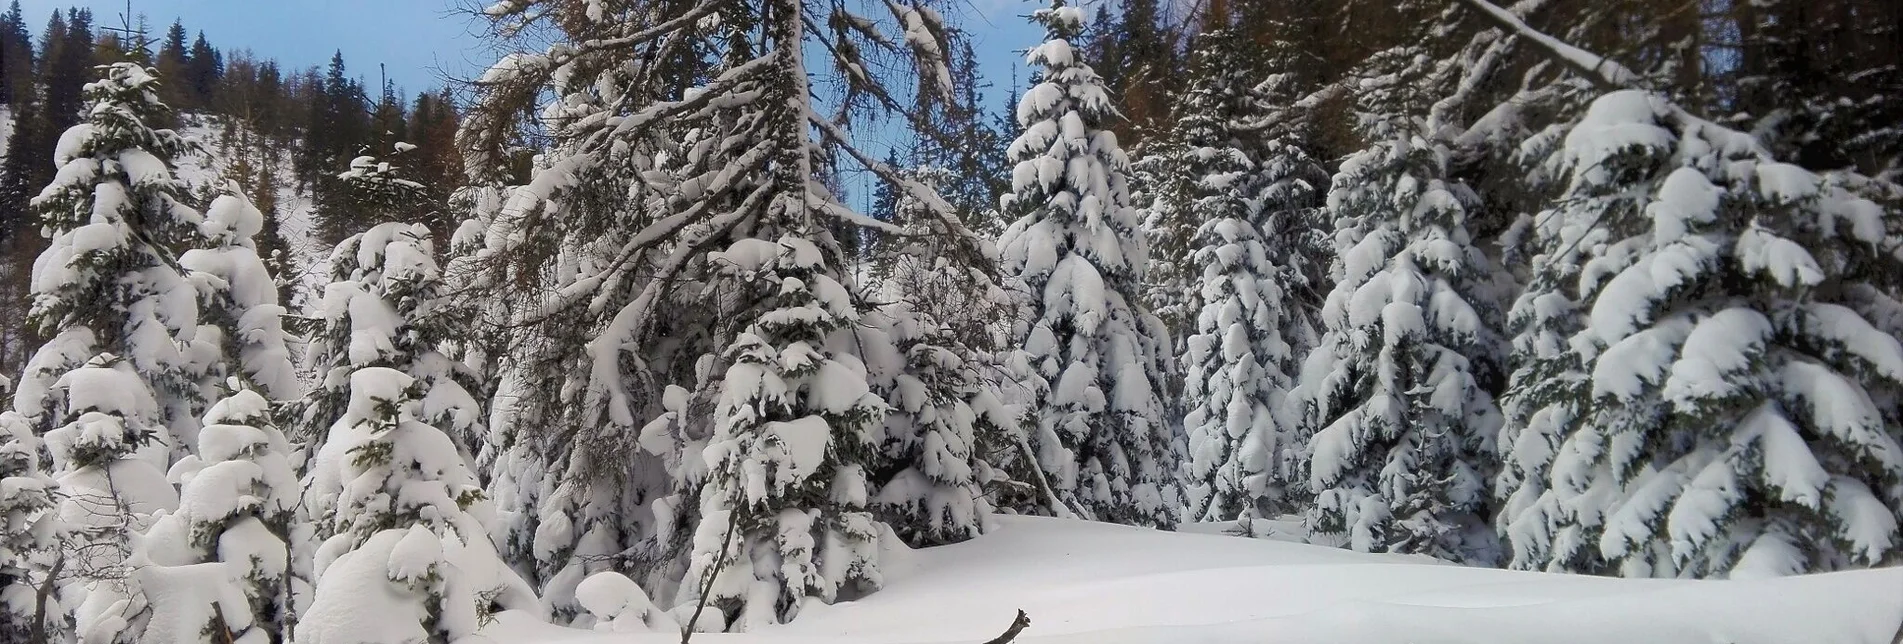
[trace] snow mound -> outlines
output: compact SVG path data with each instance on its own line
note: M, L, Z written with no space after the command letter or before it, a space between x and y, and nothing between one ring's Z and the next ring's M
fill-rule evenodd
M858 601L805 606L796 622L740 635L702 637L727 644L882 643L976 643L996 637L1022 608L1033 622L1015 641L1027 644L1211 644L1447 642L1584 643L1889 643L1903 620L1903 568L1764 579L1720 581L1633 580L1461 567L1417 557L1361 554L1325 547L1206 534L1172 533L1062 519L1000 517L998 530L967 543L882 556L886 588ZM477 640L509 643L641 644L679 641L676 633L595 633L540 624L523 613L503 613Z

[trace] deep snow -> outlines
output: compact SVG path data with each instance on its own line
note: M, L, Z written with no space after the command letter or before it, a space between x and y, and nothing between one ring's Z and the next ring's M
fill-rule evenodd
M1028 644L1317 644L1478 642L1545 643L1891 643L1903 624L1903 568L1742 581L1633 580L1459 567L1424 558L1362 554L1320 546L1188 532L1172 533L1063 519L1001 517L997 531L966 543L919 551L886 553L887 588L857 601L807 606L794 623L740 635L695 635L694 642L737 644L978 643L994 638L1024 609L1033 623L1015 641ZM521 613L504 613L476 639L501 644L642 644L679 641L679 633L607 634L549 626Z

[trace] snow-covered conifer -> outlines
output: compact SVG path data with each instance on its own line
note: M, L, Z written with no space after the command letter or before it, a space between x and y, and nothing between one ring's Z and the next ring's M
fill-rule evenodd
M58 515L63 529L60 557L65 560L61 595L72 624L83 641L132 644L141 641L155 612L143 588L144 554L137 547L139 534L150 526L156 513L176 510L179 497L161 469L169 462L170 449L156 438L165 434L162 412L149 387L131 362L107 354L63 375L48 391L49 399L56 401L67 423L44 434L57 474L62 499Z
M1321 312L1325 333L1303 364L1289 414L1306 445L1301 466L1315 500L1305 519L1312 533L1337 536L1357 550L1423 553L1456 560L1490 562L1497 554L1492 532L1487 526L1491 455L1501 418L1490 391L1500 372L1494 268L1476 244L1469 226L1477 199L1470 189L1448 177L1448 148L1422 129L1422 123L1382 103L1385 94L1408 91L1411 67L1421 60L1404 49L1372 63L1378 69L1404 69L1386 76L1394 85L1363 97L1360 121L1370 146L1344 161L1328 197L1328 208L1337 221L1337 283Z
M1897 520L1903 504L1903 448L1890 430L1903 382L1903 344L1872 321L1895 301L1863 285L1892 283L1899 268L1896 234L1884 224L1883 208L1855 194L1860 178L1845 174L1820 175L1777 161L1751 136L1696 118L1658 95L1629 89L1601 96L1576 123L1555 126L1531 145L1549 147L1538 174L1559 189L1552 208L1538 217L1542 274L1515 309L1517 372L1509 425L1502 434L1508 468L1500 482L1507 505L1499 519L1516 567L1674 577L1779 575L1893 563L1903 548Z
M1253 514L1255 500L1280 497L1276 465L1289 440L1276 414L1282 407L1297 359L1284 335L1302 331L1300 318L1288 314L1289 282L1300 279L1295 271L1275 263L1270 247L1287 246L1289 241L1264 237L1264 223L1292 216L1293 203L1313 189L1298 179L1255 164L1250 145L1229 126L1251 111L1253 98L1232 32L1220 29L1199 34L1193 51L1188 92L1181 105L1182 116L1165 144L1176 191L1198 225L1193 258L1202 273L1194 282L1201 307L1181 361L1187 372L1184 392L1190 452L1185 465L1186 496L1185 521L1223 521Z
M281 323L285 310L278 301L277 284L253 241L264 225L264 217L235 183L226 183L206 211L198 230L213 244L210 248L191 249L178 258L181 265L189 270L200 291L202 324L193 343L210 354L196 360L208 366L203 381L223 386L226 375L239 377L269 399L279 401L294 399L302 393L289 355L288 336ZM216 399L215 390L202 392L206 400Z
M1011 147L1014 191L1002 201L1006 213L1017 218L1001 240L1004 271L1016 279L1029 306L1028 318L1013 335L1022 350L1015 359L1036 398L1029 406L1026 431L1056 493L1079 512L1099 520L1158 526L1174 526L1181 494L1176 463L1180 441L1165 418L1164 387L1171 359L1169 337L1161 322L1143 307L1140 296L1148 254L1138 211L1129 207L1124 175L1127 162L1107 124L1115 113L1099 76L1081 60L1073 43L1083 31L1083 11L1056 0L1032 17L1046 28L1046 41L1031 51L1029 61L1041 69L1016 110L1022 133Z
M0 641L29 642L39 627L34 623L38 617L37 592L50 573L57 547L55 482L40 471L41 447L26 418L13 411L0 411Z
M741 240L714 258L744 281L777 284L777 306L739 335L730 351L713 437L705 452L709 467L692 561L682 589L684 600L700 600L725 614L728 628L744 629L792 620L808 594L828 601L877 589L882 584L877 555L883 530L866 509L869 493L867 466L876 447L874 435L887 407L869 388L865 366L854 357L828 350L828 340L860 318L844 286L825 273L823 251L804 239L788 235L776 243L758 239ZM776 563L766 568L753 563L762 559Z
M437 348L457 333L437 314L445 306L442 280L435 261L428 229L420 224L384 223L344 240L330 258L332 282L326 288L321 305L323 327L312 340L306 359L319 376L318 386L303 401L298 420L299 438L314 444L326 440L325 430L342 417L350 403L350 374L367 367L388 367L400 370L420 382L418 419L442 428L473 457L481 457L487 437L483 427L482 407L470 392L478 390L476 374L465 365L447 358Z
M449 434L420 420L428 384L388 367L364 367L348 373L350 402L332 428L305 480L303 502L317 522L317 536L323 539L314 563L315 587L309 609L299 618L295 640L301 644L455 641L473 634L485 616L502 609L536 610L537 602L528 586L498 557L484 522L492 515L480 486Z
M976 354L953 339L951 332L931 317L900 301L866 314L865 347L895 347L890 355L864 355L874 389L890 406L876 443L884 461L893 465L872 480L871 510L909 544L918 547L964 541L986 530L991 507L983 488L999 476L982 457L983 443L1008 445L1013 420L972 361Z
M34 354L17 386L13 407L43 431L74 422L48 393L53 384L93 358L110 352L128 362L159 407L161 426L148 438L166 450L185 450L193 439L200 407L196 367L182 349L198 330L197 295L176 261L178 249L188 246L202 217L180 201L184 185L173 176L173 159L184 145L174 132L147 125L167 112L156 99L157 82L143 67L122 63L105 67L105 77L84 87L90 105L83 121L62 135L53 161L61 167L55 178L31 203L52 243L34 264L32 321L49 341Z
M980 245L942 198L853 147L844 122L869 107L901 105L861 53L883 51L915 60L927 79L945 78L944 19L928 7L894 1L883 5L906 31L902 39L880 35L876 21L812 0L655 6L631 2L595 2L585 12L564 1L534 0L498 5L492 16L507 30L546 11L562 12L565 41L544 53L512 55L484 75L485 99L462 138L477 168L497 168L518 110L547 91L556 97L542 112L557 147L537 160L536 174L483 223L471 284L521 295L499 320L517 329L494 415L505 450L500 476L516 480L503 540L519 567L534 572L556 614L576 612L574 585L598 570L613 569L639 581L650 595L693 604L706 588L716 606L697 628L740 628L792 618L806 597L852 596L877 589L876 542L884 531L867 511L866 469L878 461L873 436L886 406L873 394L859 354L895 349L855 347L845 325L859 318L839 234L861 227L900 231L847 209L824 179L829 167L850 158L929 207L963 261L983 262ZM836 394L852 384L865 397L849 412L789 390L756 388L762 383L807 383ZM824 471L785 470L785 482L760 491L743 486L761 474L737 466L787 458ZM809 74L829 74L844 80L846 109L830 117L811 92ZM832 450L787 455L775 436L782 420ZM918 101L943 100L942 82L922 86ZM674 42L707 42L709 50L684 56ZM743 519L740 532L723 539L731 517ZM766 400L783 395L794 407L773 407ZM751 562L784 560L784 567L757 567ZM806 371L832 364L824 379Z
M287 641L297 599L307 598L308 584L296 576L292 549L294 510L298 500L298 481L291 461L292 447L273 421L271 402L255 390L239 388L213 405L204 418L198 454L180 461L170 475L181 484L179 510L157 520L145 534L142 547L155 579L202 586L198 592L168 593L154 608L170 615L171 632L188 639L160 639L148 631L148 641L180 642ZM227 385L238 386L240 379L234 376Z

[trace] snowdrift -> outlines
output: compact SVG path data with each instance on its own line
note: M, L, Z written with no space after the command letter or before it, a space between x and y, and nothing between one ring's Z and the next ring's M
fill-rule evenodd
M1061 519L1001 517L999 530L971 542L921 551L887 552L887 588L862 600L829 605L810 603L794 623L741 635L697 635L693 641L711 644L979 644L999 635L1021 607L1033 623L1016 641L1027 644L1075 644L1650 643L1717 643L1890 644L1903 624L1903 568L1755 580L1707 581L1631 580L1458 567L1423 558L1361 554L1333 548L1208 534L1172 533ZM645 644L680 641L678 633L610 634L548 626L521 614L505 613L480 636L489 643Z

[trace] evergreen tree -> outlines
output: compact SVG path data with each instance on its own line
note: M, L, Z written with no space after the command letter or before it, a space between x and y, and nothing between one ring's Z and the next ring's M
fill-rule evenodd
M176 249L192 241L202 217L180 201L184 185L172 176L172 160L183 144L174 132L146 127L146 120L164 115L167 107L153 100L158 81L134 64L116 64L106 68L106 78L86 86L91 105L85 125L70 132L56 160L64 171L32 202L44 227L52 232L52 245L35 265L33 322L50 339L34 356L21 380L13 406L45 427L64 425L68 420L46 393L65 373L102 354L120 355L156 399L166 429L157 441L165 450L191 445L199 404L196 367L180 346L193 340L197 325L196 293L175 260Z
M204 396L208 401L218 397L210 383L222 384L226 376L235 377L272 400L289 401L301 393L288 348L290 338L281 325L285 310L278 302L278 286L259 253L254 238L262 231L266 217L253 206L235 183L226 183L222 194L211 202L199 231L213 246L188 251L179 258L180 265L194 272L200 291L202 324L195 339L201 352L209 353L197 359L208 367L204 376Z
M410 110L403 140L416 146L406 164L407 175L423 187L425 203L447 205L455 188L460 187L464 179L463 160L454 139L459 125L457 107L448 89L438 93L424 92L418 94ZM421 222L430 227L439 247L447 249L458 220L447 208L433 208L429 220Z
M185 74L181 79L180 85L188 89L188 94L197 106L206 107L213 105L214 90L218 85L224 72L223 55L210 45L204 33L200 31L193 42L185 60Z
M1492 394L1500 369L1496 274L1488 258L1475 245L1471 214L1481 209L1472 190L1448 176L1449 149L1404 111L1420 90L1433 62L1404 46L1371 59L1368 66L1387 83L1367 90L1359 99L1361 129L1371 146L1344 161L1328 197L1329 212L1336 218L1337 283L1321 314L1326 334L1305 361L1293 399L1298 435L1306 440L1304 471L1315 502L1305 519L1312 532L1339 536L1356 550L1423 553L1460 561L1492 562L1497 554L1490 530L1485 529L1493 441L1501 422Z
M316 455L304 485L303 505L317 521L317 538L324 539L315 556L313 603L298 621L296 642L314 644L384 641L458 641L471 636L489 615L504 609L534 610L537 602L529 588L498 557L482 517L487 516L487 501L477 480L448 433L421 420L420 409L428 406L428 385L389 367L347 369L349 401Z
M322 244L334 246L353 231L384 219L359 216L347 200L350 193L334 169L344 167L366 150L365 145L371 140L363 86L345 75L346 70L342 53L333 56L325 74L314 84L305 144L296 159L300 180L308 190L314 203L313 217L316 237Z
M193 593L159 593L151 599L159 618L146 630L144 642L288 642L297 598L308 597L309 587L294 561L292 542L299 537L292 525L298 490L291 445L272 420L272 403L256 391L239 387L207 410L198 453L181 461L170 474L180 482L180 509L157 520L144 536L144 556L153 566L143 571L148 587L170 583L195 586ZM240 385L236 377L227 384ZM192 604L209 601L211 606Z
M1148 249L1139 229L1139 214L1128 205L1124 174L1127 163L1107 125L1114 112L1100 77L1079 59L1070 43L1081 33L1083 11L1057 0L1033 16L1046 30L1046 41L1031 52L1030 60L1041 68L1016 110L1022 133L1012 147L1014 193L1004 201L1005 212L1016 219L1003 238L1004 271L1016 279L1030 307L1028 318L1015 332L1019 363L1036 397L1027 410L1031 443L1057 494L1082 514L1102 521L1172 527L1180 497L1175 464L1178 440L1163 417L1164 380L1170 364L1170 340L1160 321L1143 308L1137 294L1148 262Z
M386 222L345 240L331 256L331 281L321 298L322 329L311 339L306 361L320 376L319 384L298 407L297 438L315 445L327 440L324 430L346 416L352 403L350 373L373 367L389 367L402 373L419 391L418 408L407 413L447 434L472 462L483 453L486 437L482 408L470 392L481 391L477 375L464 364L448 359L437 349L455 334L440 313L445 309L443 284L426 227ZM375 177L360 177L358 181L375 182Z
M191 78L188 69L187 31L182 23L175 21L168 29L160 45L155 63L156 70L161 77L181 80ZM189 82L179 82L166 85L164 97L169 104L175 104L181 109L190 109L197 106L196 97L191 95Z
M1218 4L1210 15L1211 28L1194 40L1188 93L1180 110L1182 116L1168 142L1166 160L1181 202L1200 223L1194 260L1203 269L1194 287L1202 304L1182 359L1187 371L1185 428L1189 435L1185 521L1224 521L1257 514L1254 499L1280 499L1280 475L1276 466L1288 445L1288 430L1278 418L1298 359L1285 336L1301 333L1301 320L1287 306L1291 283L1299 279L1269 248L1288 245L1286 240L1265 237L1273 218L1286 217L1311 188L1283 168L1256 164L1246 141L1229 127L1253 111L1252 94L1237 35L1227 29L1227 18Z
M749 326L733 342L707 451L707 481L684 598L700 599L729 616L725 621L729 628L743 629L791 620L807 594L830 600L875 589L880 582L877 554L881 529L864 507L869 493L866 468L874 447L874 431L886 411L886 403L869 390L865 366L825 351L828 339L858 321L859 315L842 285L823 271L825 253L801 238L788 236L775 243L757 239L741 240L715 258L749 281L779 284L779 309ZM776 570L764 571L748 565L758 556L781 562Z
M0 102L12 107L14 113L18 115L21 105L32 102L36 99L35 50L18 0L14 0L4 14L0 14Z
M43 116L47 120L43 131L50 133L63 132L82 120L82 111L89 103L83 89L95 75L94 67L96 62L92 29L92 16L89 10L69 9L63 24L57 21L49 29L46 37L49 42L57 38L58 45L45 44L45 68L41 73L46 86ZM50 137L44 144L49 154L55 141ZM50 170L43 170L45 179L52 177Z
M885 462L893 466L872 471L872 486L880 492L869 503L869 509L911 547L922 547L965 541L988 529L991 506L983 486L1000 478L985 458L985 448L1008 440L1008 431L1016 430L1008 412L977 370L976 353L956 340L946 328L929 315L900 302L868 315L867 346L895 346L896 354L867 358L874 391L891 406L875 441Z
M843 122L872 106L941 101L946 83L931 80L907 103L857 54L903 47L927 79L947 79L943 21L928 8L887 4L908 35L901 42L858 29L807 32L837 7L816 2L777 0L761 4L684 5L659 10L620 1L587 13L533 1L494 16L506 26L546 9L564 14L569 41L545 54L521 55L490 71L482 104L468 116L462 137L472 175L489 182L506 175L515 117L545 91L557 98L543 113L556 143L527 185L502 202L486 188L465 193L478 208L466 239L482 240L466 265L471 283L527 296L502 298L494 314L529 332L508 339L522 363L497 386L499 443L511 446L497 477L518 477L508 540L554 598L597 570L613 566L638 578L649 591L687 605L709 600L700 629L740 628L792 619L806 597L849 598L878 588L879 524L868 510L874 469L904 466L882 463L874 442L887 405L872 391L866 356L898 351L848 342L860 317L839 232L870 223L843 205L825 177L848 158L928 204L963 261L982 261L979 245L942 199L850 145L843 123L823 116L809 89L809 71L852 80ZM706 44L697 59L650 66L626 64L650 54L660 61L675 39ZM800 44L809 38L831 44L812 59ZM839 17L827 24L873 25L868 19ZM627 38L628 46L596 47L603 39ZM769 570L747 562L781 561Z
M1692 116L1657 94L1623 90L1602 96L1577 122L1553 126L1542 138L1550 150L1537 176L1559 193L1538 221L1539 274L1515 308L1517 369L1504 441L1501 529L1511 543L1513 567L1648 576L1764 576L1879 565L1896 561L1903 453L1892 428L1903 371L1903 345L1880 325L1895 305L1894 233L1880 222L1881 207L1851 192L1864 182L1853 175L1818 175L1778 161L1753 138Z
M146 641L147 630L158 614L147 594L149 560L137 546L141 532L150 526L155 513L176 511L179 498L164 474L169 459L168 438L160 407L144 376L127 361L110 354L100 354L78 367L65 372L45 393L53 405L37 423L63 423L44 433L60 486L60 558L64 560L59 607L65 621L90 642L130 644Z
M40 617L34 600L41 585L46 583L57 547L55 523L57 483L40 471L43 450L27 419L15 411L0 411L0 480L7 483L0 487L0 640L11 642L31 642L46 626L35 621Z

